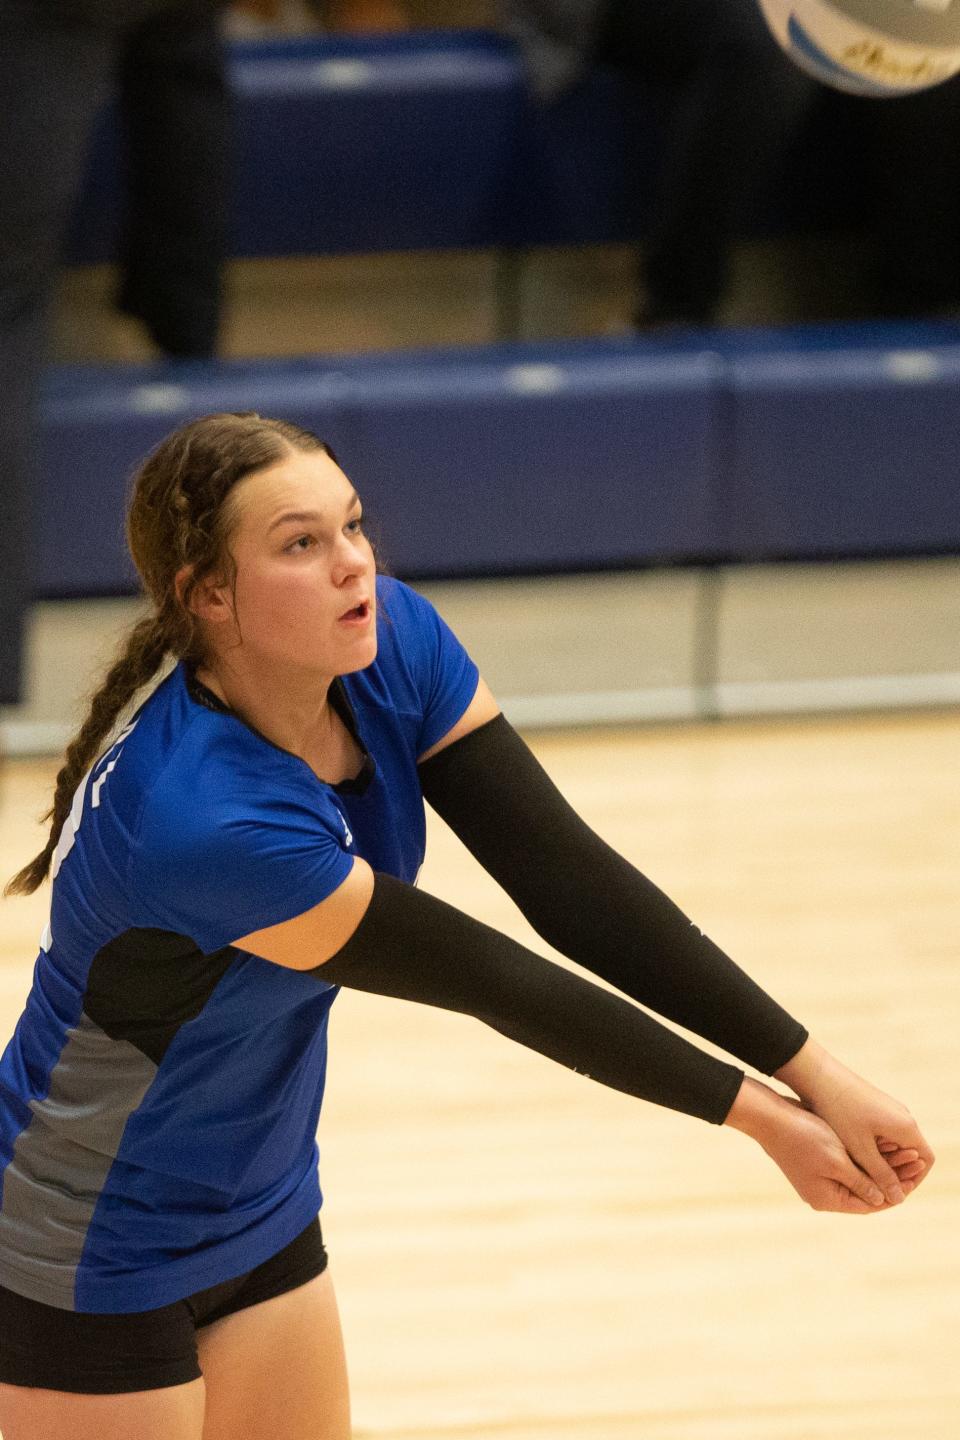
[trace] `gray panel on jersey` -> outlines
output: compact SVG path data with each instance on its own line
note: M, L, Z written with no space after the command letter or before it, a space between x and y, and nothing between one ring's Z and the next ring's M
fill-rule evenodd
M125 1040L112 1039L84 1013L76 1026L67 1031L67 1040L52 1074L48 1097L30 1102L34 1118L18 1138L11 1161L4 1174L2 1208L0 1212L0 1282L17 1292L62 1309L74 1309L75 1278L92 1216L118 1151L129 1116L139 1107L157 1072L157 1065L140 1050Z

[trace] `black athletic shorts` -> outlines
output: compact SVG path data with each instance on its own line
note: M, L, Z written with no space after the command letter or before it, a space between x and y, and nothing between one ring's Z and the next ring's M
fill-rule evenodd
M195 1331L231 1314L301 1286L325 1270L327 1259L318 1218L314 1220L300 1236L269 1260L245 1274L158 1309L126 1314L99 1314L65 1311L21 1296L0 1285L0 1382L52 1390L96 1394L126 1393L183 1384L201 1377Z

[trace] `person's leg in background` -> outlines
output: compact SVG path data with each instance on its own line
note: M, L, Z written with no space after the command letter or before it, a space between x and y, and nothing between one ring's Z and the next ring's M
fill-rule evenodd
M91 126L108 90L114 35L71 14L69 6L52 7L47 0L5 0L0 7L0 94L3 98L0 149L0 506L0 703L13 704L22 697L22 635L30 582L29 568L37 543L31 522L32 497L41 480L37 464L37 396L46 343L46 317L62 240L81 181Z
M120 307L143 321L157 345L171 357L207 358L216 352L221 322L224 263L228 238L231 159L231 109L218 0L181 0L129 29L123 40L119 72L121 115L127 152L127 215L121 257Z
M783 155L814 100L818 87L783 56L769 33L755 0L675 0L663 5L636 4L633 0L609 0L597 58L643 83L664 89L668 116L658 195L646 242L640 279L645 296L638 305L637 323L665 320L707 323L714 318L727 284L730 248L748 206Z
M960 310L960 80L955 79L911 96L857 102L857 124L870 174L879 267L875 308L877 314L896 316L932 315Z

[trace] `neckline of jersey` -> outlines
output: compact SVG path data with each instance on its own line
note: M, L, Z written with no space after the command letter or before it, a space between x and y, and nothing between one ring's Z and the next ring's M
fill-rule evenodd
M338 794L361 795L367 790L376 773L376 762L367 747L359 730L354 711L341 677L335 677L330 687L329 696L334 710L346 726L349 734L361 751L362 759L361 768L356 776L337 782L330 782L320 779L301 757L270 740L238 714L217 695L201 682L193 670L184 663L183 670L187 692L195 702L205 708L231 717L271 748L300 761L319 783Z

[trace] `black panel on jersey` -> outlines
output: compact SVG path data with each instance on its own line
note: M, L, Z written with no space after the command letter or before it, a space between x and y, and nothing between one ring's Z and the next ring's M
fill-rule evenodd
M742 1072L700 1050L623 999L575 975L441 901L378 871L371 901L355 933L335 956L311 972L321 981L420 1003L474 1016L511 1039L614 1089L719 1124L724 1121L743 1080Z
M651 1009L716 1044L766 1074L772 1074L794 1056L807 1038L807 1031L763 991L658 888L601 839L578 816L502 714L420 763L419 770L424 797L511 897L539 935L552 947Z
M160 929L132 928L105 945L96 955L90 968L83 1010L111 1039L128 1041L159 1065L181 1026L198 1016L238 953L232 946L204 955L190 938Z

